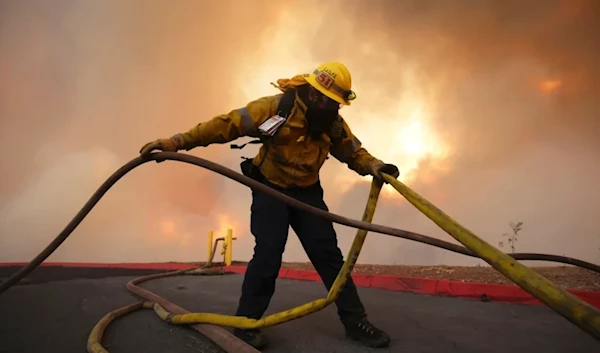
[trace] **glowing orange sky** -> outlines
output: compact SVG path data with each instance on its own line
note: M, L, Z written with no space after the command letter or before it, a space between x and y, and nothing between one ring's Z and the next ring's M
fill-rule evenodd
M111 172L135 156L144 142L187 130L202 121L237 108L260 96L280 93L269 82L307 72L322 62L339 59L351 69L357 100L340 112L370 153L401 168L400 179L476 233L495 244L510 222L524 221L522 251L561 253L595 262L599 257L594 211L600 207L600 193L594 187L598 175L600 76L597 64L598 1L488 2L433 1L425 8L406 2L375 0L371 2L257 1L247 2L144 3L143 14L131 2L42 3L34 7L24 2L4 7L0 18L0 143L6 153L0 186L0 261L26 261L58 233ZM233 227L236 240L233 259L248 260L254 244L249 229L250 190L232 181L192 166L163 163L145 165L117 183L53 258L68 261L146 261L197 260L206 254L206 234L211 228L220 234ZM373 234L369 236L359 262L427 264L462 264L474 262L456 254ZM370 181L330 158L321 173L325 199L333 212L360 219ZM375 218L375 222L450 239L387 185ZM240 156L252 156L256 145L240 151L219 144L189 152L239 171ZM307 259L299 242L291 235L284 259L297 262ZM355 230L336 226L344 253Z

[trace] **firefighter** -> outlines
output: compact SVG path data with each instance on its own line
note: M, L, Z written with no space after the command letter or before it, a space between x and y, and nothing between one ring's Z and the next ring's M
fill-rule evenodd
M276 85L284 94L263 97L250 102L245 106L201 123L186 132L148 143L139 151L144 157L154 150L169 151L189 150L196 147L227 143L243 136L261 137L263 143L256 157L241 164L243 173L285 194L310 205L327 211L319 178L320 169L329 153L360 175L381 178L381 172L398 178L398 168L373 157L362 145L339 114L340 105L350 105L356 95L351 88L351 74L343 63L329 62L320 66L311 73L278 80ZM274 293L290 226L297 235L311 262L329 291L343 264L343 258L332 222L288 206L282 201L252 190L250 229L256 240L253 257L247 266L236 316L260 319L266 310ZM389 345L390 339L387 333L370 323L353 281L350 277L335 303L347 337L370 347L384 347ZM259 330L234 329L235 335L258 350L266 345L265 335ZM274 133L270 127L279 125Z

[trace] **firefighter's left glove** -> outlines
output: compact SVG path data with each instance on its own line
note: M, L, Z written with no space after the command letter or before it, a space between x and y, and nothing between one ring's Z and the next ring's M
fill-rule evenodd
M372 175L376 178L381 180L383 179L381 173L383 173L391 176L395 178L398 178L400 173L398 169L395 165L391 164L378 163L372 166L373 170Z
M159 139L148 143L143 146L140 151L141 156L148 156L152 151L157 150L168 152L176 152L181 149L181 148L173 138L168 138L164 139Z

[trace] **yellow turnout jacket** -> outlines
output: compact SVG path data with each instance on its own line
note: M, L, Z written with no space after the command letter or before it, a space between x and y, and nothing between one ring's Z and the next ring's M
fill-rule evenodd
M307 133L306 107L296 94L294 106L287 120L272 138L268 149L263 145L252 163L260 167L261 172L269 182L284 188L310 186L318 181L320 169L329 153L362 176L372 174L373 166L384 164L381 160L374 157L362 146L360 141L354 136L346 122L342 120L344 133L340 139L333 140L326 134L322 134L320 139L313 139ZM201 123L184 133L174 136L182 149L189 150L195 147L227 143L244 136L259 137L258 126L277 113L278 104L283 94L267 96L250 102L246 106L218 116Z

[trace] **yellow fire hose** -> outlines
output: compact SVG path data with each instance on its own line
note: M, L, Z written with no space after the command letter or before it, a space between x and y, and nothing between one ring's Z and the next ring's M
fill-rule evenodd
M161 162L165 160L179 161L207 168L257 190L282 200L293 207L316 215L332 221L359 229L349 252L348 257L329 292L326 299L319 299L286 311L270 315L259 320L209 313L193 313L175 314L168 311L160 304L147 302L138 303L117 310L105 316L92 332L88 342L88 352L107 353L100 343L103 331L107 324L116 318L134 310L152 307L163 320L173 324L196 324L201 323L242 328L255 328L271 326L302 317L319 310L334 302L353 268L362 247L367 231L375 232L418 241L468 255L481 258L526 291L592 336L600 340L600 311L564 290L557 287L539 274L516 261L526 259L554 261L577 265L600 273L599 266L575 259L546 254L505 254L481 239L460 225L450 217L399 181L387 175L383 177L412 204L459 242L463 244L465 248L422 235L371 223L381 186L381 182L373 181L366 209L362 221L352 220L305 204L218 164L191 155L169 152L154 153L148 158L138 157L117 170L96 192L67 226L42 252L27 265L0 285L0 294L5 291L41 264L66 239L100 199L119 179L136 167L150 161Z
M209 313L194 313L179 315L173 315L157 304L154 309L161 318L169 323L176 324L208 323L217 325L247 329L267 327L293 320L311 314L324 308L336 300L339 295L351 272L359 255L367 233L365 230L358 230L345 262L328 293L327 298L323 298L295 307L291 309L270 315L258 320L241 317ZM363 221L368 222L372 220L375 210L382 183L375 180L372 183L367 205L363 217Z
M303 317L318 311L335 302L351 273L357 260L365 240L367 231L359 228L348 253L347 258L330 289L326 298L321 298L305 304L277 313L267 316L258 320L243 317L209 313L196 313L174 314L168 311L159 303L141 302L118 309L104 316L94 328L89 336L87 345L89 353L109 353L101 344L103 332L110 322L119 317L136 310L153 308L157 315L163 320L172 324L188 324L207 323L215 325L248 329L269 327ZM366 222L372 221L381 188L383 183L373 178L366 208L364 212L362 220ZM187 270L153 276L154 278L172 275L189 273L191 271Z
M387 175L383 177L413 205L445 231L476 254L493 267L526 291L588 333L600 340L600 311L566 291L555 285L544 277L500 251L459 224L449 216L405 185L399 181Z

